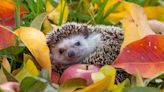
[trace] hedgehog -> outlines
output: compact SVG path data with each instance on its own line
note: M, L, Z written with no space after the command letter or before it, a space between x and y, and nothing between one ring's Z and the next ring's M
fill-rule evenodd
M61 68L59 69L64 69L73 64L79 63L86 64L90 64L98 66L102 66L107 64L110 65L115 60L118 55L120 51L120 48L124 38L122 29L119 27L112 26L98 25L94 26L92 25L88 25L84 23L80 23L70 22L72 23L68 23L64 24L59 28L47 34L47 44L50 50L50 56L53 67L56 71L56 67ZM124 80L126 78L119 78L123 76L122 75L119 74L122 73L127 77L127 73L119 69L117 76L118 78L116 78L120 81Z

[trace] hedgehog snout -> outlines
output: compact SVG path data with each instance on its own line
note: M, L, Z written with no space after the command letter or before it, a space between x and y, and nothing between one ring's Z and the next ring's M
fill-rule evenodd
M68 54L68 58L69 56L70 58L75 56L75 52L73 50L69 50L67 54Z

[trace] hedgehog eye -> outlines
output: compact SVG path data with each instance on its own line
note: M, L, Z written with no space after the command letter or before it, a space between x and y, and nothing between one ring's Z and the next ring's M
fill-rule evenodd
M80 46L81 44L78 40L75 44L76 46Z
M61 54L63 54L65 50L61 48L59 50L60 55Z

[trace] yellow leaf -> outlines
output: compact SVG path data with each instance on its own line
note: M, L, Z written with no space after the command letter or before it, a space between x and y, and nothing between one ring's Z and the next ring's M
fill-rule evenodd
M27 54L24 54L23 57L23 62L26 63L29 59L35 62L35 59L31 56ZM21 68L18 68L14 70L13 69L12 73L14 76L20 72Z
M94 72L96 73L92 73L91 76L92 79L94 83L99 81L105 78L105 75L101 72Z
M51 64L50 60L49 49L46 43L46 38L44 34L40 31L34 28L30 27L22 27L18 29L17 29L15 33L17 34L17 35L27 47L35 58L39 64L42 68L45 68L49 70L49 74L51 74Z
M20 72L21 68L17 68L19 69L16 69L12 71L12 75L14 76L18 74Z
M157 19L161 21L164 21L164 7L160 6L148 6L144 7L144 10L149 20L150 19ZM116 9L116 10L109 15L106 19L107 20L113 23L114 24L116 24L125 17L125 12L124 5L122 2ZM108 0L108 2L106 6L105 5L104 14L105 15L111 7L119 1L120 0Z
M164 14L164 7L160 6L147 6L149 7L144 7L144 9L146 13L146 15L147 15L149 19L156 19L160 16L162 15L160 14Z
M108 1L104 9L104 15L107 14L107 13L112 6L118 2L122 1L120 0L108 0ZM119 11L123 11L122 5L119 5L119 7L117 7L116 11L119 12Z
M158 16L157 20L164 22L164 13L162 14L159 16Z
M39 73L39 72L36 67L32 60L29 59L25 64L24 68L33 76L37 76ZM30 67L29 68L29 66L30 66Z
M53 30L53 28L47 18L46 18L43 23L43 29L42 30L44 34L46 34L51 31Z
M46 12L51 12L54 8L52 4L51 4L49 0L47 0L46 3Z
M102 67L99 72L95 73L92 74L92 78L95 83L94 83L91 85L81 90L75 91L76 92L104 92L106 90L110 90L114 88L116 88L116 84L115 86L114 84L116 73L116 71L114 67L107 65L106 65Z
M107 20L113 23L113 24L117 24L119 21L123 19L125 15L125 11L123 11L121 12L112 13L108 16L107 16L106 20Z
M68 17L68 7L65 1L66 0L60 0L60 2L56 8L51 12L48 14L48 19L50 20L55 24L59 24L59 21L61 12L64 11L63 14L62 18L63 16L62 24L66 22ZM63 9L64 9L65 10L63 10Z
M125 1L123 0L108 0L108 1L104 9L104 15L108 13L107 12L111 9L110 8L114 7L112 6L114 5L119 2L120 2L119 7L118 5L117 8L111 13L110 14L110 15L106 17L106 20L112 22L110 23L116 24L121 20L124 18L125 14L125 10L122 2L120 1Z
M75 91L76 92L105 92L103 91L107 90L109 84L109 80L110 80L109 76L106 76L105 78L95 83L94 83L91 85L81 90Z
M29 59L33 61L35 61L33 57L27 54L24 54L23 57L23 61L26 63Z
M136 86L139 87L144 87L145 86L143 80L139 71L140 70L137 70L136 77Z
M107 65L103 66L100 70L100 72L104 73L104 75L108 76L110 78L108 88L108 90L110 90L114 88L115 77L116 75L116 71L114 67Z
M39 72L36 67L32 60L29 59L26 63L25 61L23 67L20 71L15 77L20 83L25 77L30 76L34 77L38 76Z
M113 88L111 92L123 92L124 85L119 84L119 85L114 88Z
M155 34L151 29L149 26L146 15L145 16L144 10L143 8L136 4L128 2L123 2L124 6L126 10L126 15L124 19L123 20L123 25L124 35L124 39L121 49L122 49L130 43L140 39L148 35Z

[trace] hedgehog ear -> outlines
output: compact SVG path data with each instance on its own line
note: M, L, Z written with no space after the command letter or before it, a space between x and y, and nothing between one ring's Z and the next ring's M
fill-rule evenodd
M88 30L87 25L85 25L80 28L80 32L84 35L85 39L87 38L89 34Z

